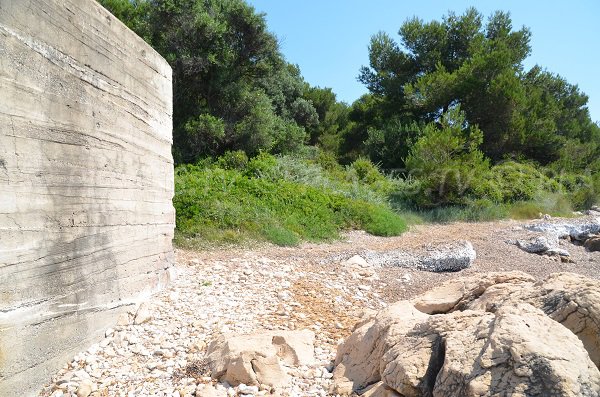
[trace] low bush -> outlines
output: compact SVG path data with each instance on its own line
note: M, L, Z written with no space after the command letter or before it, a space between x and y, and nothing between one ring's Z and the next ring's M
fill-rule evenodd
M493 166L485 179L485 186L494 191L478 191L483 197L488 196L498 202L510 203L533 200L538 196L546 192L558 192L561 188L560 183L546 176L532 165L509 161Z
M591 174L562 173L555 177L564 187L565 190L573 207L578 210L583 210L588 209L594 205L600 203L600 174L597 173Z
M480 130L475 126L465 127L465 120L464 115L458 107L445 114L440 121L440 125L431 122L425 126L421 135L412 146L405 163L409 175L412 179L410 190L406 192L406 196L419 208L424 209L451 206L462 206L467 204L471 193L479 185L481 180L489 171L489 162L479 149L483 136Z
M270 156L260 156L249 161L247 169L243 171L213 167L184 166L176 168L174 204L177 218L177 243L182 246L195 245L200 239L209 243L238 242L253 239L264 239L280 245L296 245L300 240L315 241L325 241L337 237L340 229L361 228L373 234L387 236L400 234L407 229L404 220L384 205L350 198L330 189L315 187L283 179L273 180L255 175L272 173L277 165Z
M224 154L218 158L216 164L219 168L228 169L234 169L241 170L245 169L248 165L249 159L245 152L238 150L236 151L229 151Z

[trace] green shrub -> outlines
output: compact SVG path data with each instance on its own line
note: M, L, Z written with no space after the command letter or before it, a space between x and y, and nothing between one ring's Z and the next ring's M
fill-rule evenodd
M183 128L185 132L190 151L192 153L191 158L196 159L202 154L213 154L217 152L218 148L222 143L225 137L225 124L223 120L207 113L202 113L198 117L188 119Z
M335 154L327 151L319 150L317 155L315 159L316 163L322 168L327 171L343 171L342 166L338 162L338 160Z
M539 214L543 214L543 210L540 205L534 202L531 201L527 202L518 202L511 205L509 214L510 218L519 220L524 219L532 219L539 218Z
M289 155L275 157L263 154L251 160L245 173L250 176L263 178L272 181L284 180L331 191L352 199L362 200L371 203L386 205L390 193L394 188L394 181L384 176L375 168L377 176L374 183L370 184L359 181L354 169L350 167L344 168L340 166L327 170L320 166L317 161Z
M220 243L253 239L265 239L279 245L296 245L300 239L311 241L325 241L336 237L341 229L360 228L377 235L396 235L407 229L403 219L383 205L349 198L330 189L315 187L282 179L274 180L253 176L264 171L272 171L277 167L272 156L260 156L249 162L248 168L254 167L248 175L237 170L226 170L214 167L205 169L195 166L181 166L176 169L174 205L176 209L177 225L177 235L176 242L180 245L190 245L190 240L203 239Z
M568 217L572 216L573 210L568 195L558 192L557 193L541 192L531 201L520 201L511 204L509 216L513 219L531 219L538 218L542 214L548 214L553 216Z
M426 222L431 223L469 222L492 221L502 219L508 217L508 209L506 205L495 203L485 199L480 199L461 206L451 206L437 207L429 209L420 210L416 212L419 218Z
M592 185L588 186L582 187L569 194L569 198L574 208L578 210L584 210L589 209L593 206L600 203L600 194L598 188Z
M494 166L486 178L489 184L501 192L502 202L509 203L520 201L527 201L532 200L544 192L558 192L561 188L561 184L554 180L549 178L532 165L509 161Z
M566 173L562 173L555 178L562 184L566 191L573 208L580 210L588 209L592 206L600 202L600 179L598 174L592 175L586 174Z
M248 165L249 159L245 152L238 150L236 151L227 151L221 156L217 159L216 166L223 169L230 170L234 169L241 170L245 169Z
M385 178L381 173L377 167L368 158L360 157L356 160L349 166L349 170L354 172L354 174L359 181L368 184L372 184L384 180Z
M386 237L399 235L407 230L407 224L405 220L385 207L373 206L366 211L362 217L362 228L369 233L378 236L384 236Z
M489 170L489 163L478 148L482 141L482 133L475 125L465 129L464 116L459 109L453 109L442 117L441 128L434 122L426 125L420 138L414 143L406 160L406 164L410 177L417 181L411 185L412 191L408 197L418 208L429 208L441 206L463 205L467 203L469 194Z
M298 245L299 241L298 237L291 231L287 229L277 226L267 225L263 230L264 235L266 239L274 244L281 246L294 246Z
M248 176L257 178L264 177L270 177L277 165L277 161L276 157L272 155L265 152L261 152L250 160L244 173Z

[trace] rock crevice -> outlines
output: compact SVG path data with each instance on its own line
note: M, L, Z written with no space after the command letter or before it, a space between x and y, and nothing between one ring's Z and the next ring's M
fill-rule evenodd
M374 397L397 394L404 397L509 395L518 396L596 396L600 394L600 321L600 282L570 273L557 273L538 283L524 273L512 272L451 280L413 300L396 303L361 325L340 347L337 354L334 378L339 391L363 391L366 384L381 381L380 385L363 394Z

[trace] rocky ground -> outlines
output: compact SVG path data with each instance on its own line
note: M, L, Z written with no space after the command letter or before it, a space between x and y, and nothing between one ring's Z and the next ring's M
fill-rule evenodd
M400 237L380 238L360 232L346 233L341 241L330 244L306 244L291 249L267 245L246 249L233 249L205 252L177 251L177 279L143 306L134 323L134 313L106 332L106 338L77 355L55 377L41 395L46 396L226 396L274 395L287 396L330 396L332 362L339 341L349 335L354 324L367 310L378 310L398 300L412 297L453 277L496 271L521 270L541 280L551 273L565 271L600 279L600 252L591 252L566 240L560 240L560 247L569 250L569 259L527 253L509 241L532 238L532 232L523 229L523 222L503 221L491 223L435 225L416 226ZM205 358L207 346L218 334L248 332L266 330L290 330L309 329L315 332L315 365L288 369L293 378L288 387L278 388L217 385L209 376ZM475 249L478 257L470 268L455 273L435 273L408 268L363 266L343 262L356 254L373 257L379 252L402 249L409 251L425 250L433 244L452 242L458 240L469 240ZM205 384L214 384L215 388L205 388Z

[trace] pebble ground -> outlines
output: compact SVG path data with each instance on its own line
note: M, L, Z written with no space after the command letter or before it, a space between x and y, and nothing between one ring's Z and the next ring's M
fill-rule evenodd
M557 271L571 271L600 279L600 253L589 253L569 242L561 242L571 253L574 263L563 263L552 258L526 253L505 241L516 238L526 238L532 234L521 228L522 222L504 221L490 223L417 226L403 236L392 238L378 238L359 232L347 233L341 241L331 244L307 244L294 248L260 246L253 249L235 249L199 252L177 250L177 278L165 289L144 304L150 319L142 324L133 324L133 313L121 317L118 324L105 332L107 337L78 354L58 372L39 396L76 397L77 393L93 397L116 396L140 396L185 397L206 395L206 385L214 385L218 396L329 396L332 365L337 344L350 333L354 324L368 311L381 309L391 302L412 297L434 285L457 276L483 272L521 270L540 278ZM204 359L207 345L220 333L248 333L267 329L309 329L315 332L315 366L288 369L293 378L288 387L276 390L246 386L233 387L217 384L209 376ZM351 266L342 264L343 260L366 250L415 249L435 243L465 239L473 243L478 256L473 267L456 273L431 273L412 269Z

